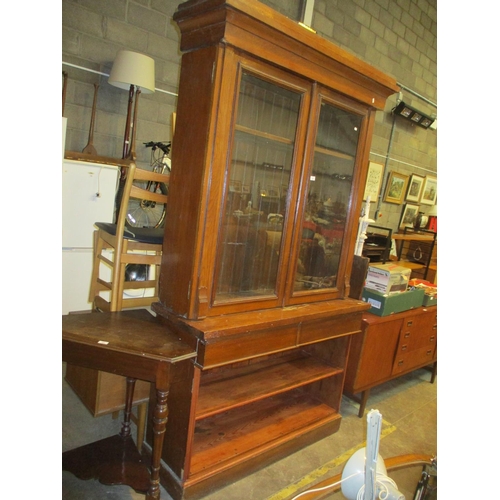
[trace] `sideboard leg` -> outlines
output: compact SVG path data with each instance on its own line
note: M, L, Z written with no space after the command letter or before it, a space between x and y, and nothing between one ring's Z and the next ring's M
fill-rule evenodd
M370 389L366 389L368 390L363 391L361 395L359 412L358 413L358 417L361 418L363 417L367 401L370 393Z
M437 360L433 365L431 371L431 376L430 383L434 383L437 373Z

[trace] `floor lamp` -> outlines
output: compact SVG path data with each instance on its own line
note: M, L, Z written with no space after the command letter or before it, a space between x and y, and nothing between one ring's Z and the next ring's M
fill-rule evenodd
M122 159L129 158L135 161L135 134L137 121L138 101L140 93L154 93L155 89L155 64L152 58L143 54L127 50L120 50L115 58L111 72L108 81L111 85L122 89L129 90L129 97L124 138ZM134 104L134 113L133 120L131 123L132 108Z
M137 123L138 102L140 93L153 93L155 90L155 67L154 60L150 57L143 54L127 50L120 50L115 58L111 72L108 81L111 85L122 89L129 90L129 96L123 146L122 159L136 160L135 147L135 142ZM127 170L125 167L122 167L118 188L115 201L116 211L116 219L118 218L123 192ZM133 120L131 123L132 107L134 104L134 113Z

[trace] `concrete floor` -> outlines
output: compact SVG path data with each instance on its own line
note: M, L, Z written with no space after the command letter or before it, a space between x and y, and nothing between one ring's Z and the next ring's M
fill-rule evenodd
M301 492L328 478L341 472L346 462L355 450L362 446L366 438L366 417L358 418L358 405L344 396L341 407L342 421L338 432L236 482L205 496L203 500L291 500ZM437 382L429 384L430 372L422 369L372 389L366 409L378 409L382 415L383 422L379 453L385 458L411 453L437 455ZM118 433L121 422L110 415L94 418L64 380L65 365L63 364L62 407L62 452ZM67 500L133 500L145 498L127 486L105 486L94 480L80 481L70 473L62 471L62 499ZM412 499L422 469L421 465L388 473L408 500ZM328 494L322 498L337 500L344 498L340 491ZM172 500L166 489L161 488L161 500ZM133 429L135 440L135 425Z

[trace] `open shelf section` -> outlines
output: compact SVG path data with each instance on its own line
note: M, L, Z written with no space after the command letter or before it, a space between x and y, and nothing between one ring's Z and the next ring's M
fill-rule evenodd
M198 422L195 431L192 459L188 482L193 483L200 481L209 476L227 469L300 436L341 418L333 408L305 393L300 388L289 392L255 402L246 406L216 415Z
M278 359L272 358L256 363L248 364L219 373L209 374L202 378L201 389L196 412L197 420L274 395L341 373L341 368L333 367L305 353L298 351Z

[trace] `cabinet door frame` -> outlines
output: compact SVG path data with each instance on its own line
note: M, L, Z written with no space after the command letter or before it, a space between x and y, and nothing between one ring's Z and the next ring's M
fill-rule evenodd
M293 263L297 262L303 221L311 172L314 164L315 143L318 130L320 109L323 102L345 110L362 117L361 128L355 157L350 195L341 253L337 273L337 279L335 288L328 288L294 292L293 288L294 284L293 280L289 281L286 293L286 305L293 305L312 302L344 298L349 295L350 285L350 277L357 233L356 229L361 208L362 196L361 186L365 183L367 174L369 153L375 113L369 106L357 102L319 84L315 84L311 105L310 122L312 126L308 135L296 211L295 229L292 254L290 259ZM292 269L292 275L295 276L296 269Z
M252 58L235 55L235 64L230 72L226 70L225 78L232 79L234 99L228 135L229 139L225 149L221 145L219 160L225 167L218 172L213 172L218 178L212 177L212 184L218 185L211 187L208 220L216 213L218 222L212 222L211 227L217 227L216 231L206 233L204 246L216 249L208 260L214 265L204 267L205 271L200 277L200 287L206 287L209 298L208 316L284 306L285 300L285 290L290 263L289 252L296 213L289 209L299 194L299 182L303 166L301 159L303 158L309 120L310 104L313 84L304 79ZM238 96L243 71L259 78L287 89L301 94L301 98L292 158L289 189L287 196L287 210L284 218L275 293L262 296L252 295L247 298L235 299L229 301L217 300L216 295L219 260L217 256L220 252L223 220L230 166L232 159L238 109Z
M332 90L245 55L236 54L226 48L223 73L220 77L220 87L214 112L223 104L223 95L231 92L234 97L231 116L217 116L215 130L229 138L227 144L219 146L215 143L213 161L225 168L212 168L207 215L207 228L215 228L206 232L204 236L202 256L213 265L200 266L198 293L206 289L207 316L249 311L343 298L348 297L351 266L355 248L357 216L361 207L360 186L364 184L367 172L369 146L366 142L371 135L374 118L373 108L341 95ZM248 297L229 300L218 300L216 296L221 237L225 206L238 112L238 98L241 79L244 72L301 94L301 99L293 152L286 214L284 219L276 283L274 294L260 296L252 294ZM336 285L332 288L294 292L294 280L299 247L310 173L313 167L314 150L320 110L323 102L360 116L362 121L354 162L352 182Z

